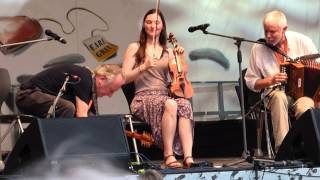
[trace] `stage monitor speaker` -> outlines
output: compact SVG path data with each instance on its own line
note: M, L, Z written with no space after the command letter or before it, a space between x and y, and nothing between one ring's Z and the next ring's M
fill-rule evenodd
M37 164L45 164L49 166L62 164L69 160L84 160L86 165L94 165L105 161L107 163L119 167L127 169L129 160L130 162L130 154L126 137L125 136L121 116L98 116L100 117L77 118L38 119L31 123L19 139L9 156L5 164L4 174L25 174L32 171L30 167L37 166Z
M275 160L279 161L282 160L300 160L306 162L311 162L315 164L320 164L320 109L310 109L304 113L299 119L294 122L292 127L284 139L277 153Z

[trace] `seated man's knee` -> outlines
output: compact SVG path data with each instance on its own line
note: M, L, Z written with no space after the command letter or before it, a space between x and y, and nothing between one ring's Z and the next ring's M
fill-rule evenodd
M308 97L302 97L300 98L302 102L300 103L302 104L307 108L309 109L314 107L315 105L313 99L312 99Z
M295 110L295 117L298 118L305 112L309 109L314 107L315 105L313 99L312 99L308 97L303 97L299 98L296 102L294 108L295 106L294 112Z

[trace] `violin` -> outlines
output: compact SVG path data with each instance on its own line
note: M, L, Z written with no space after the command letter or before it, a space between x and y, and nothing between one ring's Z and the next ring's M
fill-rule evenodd
M188 65L186 64L184 56L177 53L176 49L178 45L173 33L169 33L168 41L173 45L173 52L175 57L174 59L169 61L169 69L172 80L170 87L170 91L174 96L188 99L192 97L193 95L193 89L191 83L187 80L186 75L188 69Z
M149 148L154 144L154 139L151 134L144 132L141 134L138 133L134 131L135 132L133 132L126 130L125 131L126 135L133 138L140 140L142 146Z

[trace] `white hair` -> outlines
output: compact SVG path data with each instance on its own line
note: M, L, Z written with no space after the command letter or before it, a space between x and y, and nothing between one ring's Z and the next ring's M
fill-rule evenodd
M279 27L283 28L286 27L287 27L287 19L285 15L282 11L278 10L274 10L269 12L264 16L263 21L263 25L265 25L268 21L268 23L272 22L270 23L277 23Z

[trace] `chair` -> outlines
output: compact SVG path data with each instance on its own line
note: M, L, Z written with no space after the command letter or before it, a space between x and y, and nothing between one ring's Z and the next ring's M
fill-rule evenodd
M264 105L263 101L261 99L261 93L257 93L251 90L247 87L244 78L243 81L243 85L244 109L246 116L246 118L254 120L258 121L257 122L257 130L256 128L257 136L257 145L254 154L255 157L263 157L263 153L261 149L262 136L263 124L265 124L265 130L267 146L268 154L268 158L272 159L273 157L274 159L274 152L273 154L270 138L268 124L268 120L266 108ZM240 86L236 85L235 88L240 104L241 102ZM242 70L242 76L244 77L246 73L247 69ZM240 85L240 78L239 80L238 79Z
M122 90L125 96L129 107L129 112L130 110L130 105L134 97L135 93L135 87L134 82L132 82L127 84L126 84L121 87ZM133 124L139 122L140 123L142 123L142 120L136 117L131 114L127 114L129 115L125 115L125 119L128 121L130 128L131 132L134 132ZM139 163L140 163L139 154L137 145L136 140L137 139L133 138L132 137L134 150L135 152L136 162ZM134 123L133 122L134 120Z
M135 93L135 87L134 82L133 82L126 84L121 87L122 90L126 98L128 105L130 106L131 103L134 97Z

